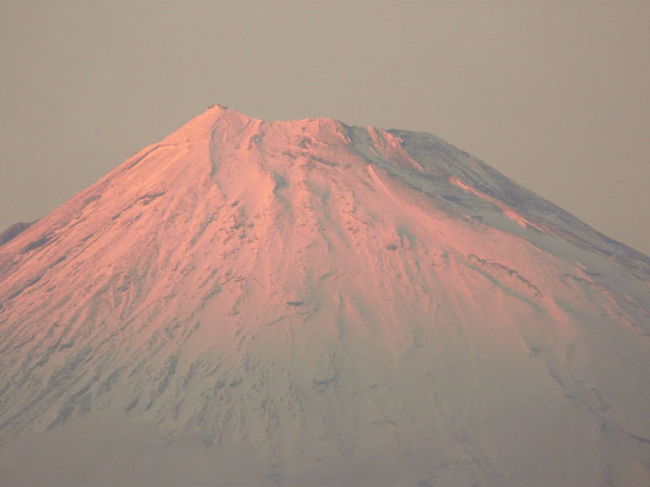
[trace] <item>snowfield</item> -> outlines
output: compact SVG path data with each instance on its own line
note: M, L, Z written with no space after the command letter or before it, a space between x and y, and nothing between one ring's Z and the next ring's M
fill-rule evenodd
M323 487L645 487L650 485L650 258L608 238L469 155L428 134L347 125L327 118L268 123L216 105L158 143L146 148L43 219L8 233L0 247L0 485L171 485Z

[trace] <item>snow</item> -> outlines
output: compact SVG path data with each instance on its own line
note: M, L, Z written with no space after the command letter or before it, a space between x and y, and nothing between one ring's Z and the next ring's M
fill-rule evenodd
M479 161L431 135L369 127L352 127L331 119L266 122L216 105L161 141L139 152L92 186L0 246L0 472L0 483L45 483L54 470L58 484L182 485L176 469L197 485L312 485L641 486L650 483L650 259L601 235L548 202L522 188ZM115 445L136 445L114 455Z

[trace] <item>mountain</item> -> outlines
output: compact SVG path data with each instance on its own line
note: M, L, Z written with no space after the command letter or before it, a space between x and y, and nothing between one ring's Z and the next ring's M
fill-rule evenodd
M650 486L650 258L608 238L464 152L429 134L346 125L331 119L266 122L216 105L155 145L147 147L49 215L11 235L0 247L0 485L128 485L464 487Z

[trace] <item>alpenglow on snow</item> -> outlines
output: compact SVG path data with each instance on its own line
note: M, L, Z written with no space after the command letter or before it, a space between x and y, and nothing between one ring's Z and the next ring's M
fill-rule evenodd
M648 486L650 479L650 259L608 238L464 152L429 134L348 125L331 119L266 122L216 105L161 141L147 147L38 222L16 227L2 238L0 249L0 483L4 485L139 485L453 487Z

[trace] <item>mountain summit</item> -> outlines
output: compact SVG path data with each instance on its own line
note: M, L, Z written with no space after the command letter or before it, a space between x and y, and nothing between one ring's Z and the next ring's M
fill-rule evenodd
M401 486L536 486L647 486L650 482L650 264L648 257L608 238L464 152L429 134L348 125L328 118L267 122L216 105L155 145L147 147L43 219L6 234L0 249L0 484L23 485Z

